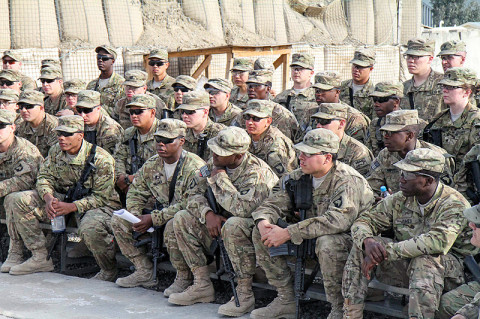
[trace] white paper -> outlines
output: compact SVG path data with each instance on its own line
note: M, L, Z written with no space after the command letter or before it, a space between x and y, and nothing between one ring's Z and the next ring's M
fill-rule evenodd
M114 214L123 219L133 224L133 223L137 223L140 222L140 219L128 211L124 209L121 209L113 212ZM155 230L151 227L146 231L152 233Z

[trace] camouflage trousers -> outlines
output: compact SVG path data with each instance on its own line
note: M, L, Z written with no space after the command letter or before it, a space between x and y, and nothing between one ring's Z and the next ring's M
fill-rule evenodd
M352 245L352 240L350 234L343 233L341 234L327 235L316 238L315 252L318 258L319 264L323 279L327 300L334 306L339 306L343 305L342 287L342 280L343 270ZM263 244L258 228L255 228L252 236L258 263L265 271L269 284L277 287L284 287L290 284L293 280L293 274L287 264L287 256L282 256L270 257L268 247Z
M387 261L382 262L377 268L375 275L379 280L387 284L409 288L409 302L408 309L409 317L420 319L434 318L435 314L440 302L440 298L444 290L448 291L453 289L464 282L463 267L463 263L450 253L437 256L427 255L423 255L410 259ZM349 300L351 304L363 304L367 293L368 282L367 278L362 275L361 266L364 258L363 251L355 245L353 245L345 267L343 278L343 285L342 289L344 298ZM380 237L373 237L378 241L383 243L384 245L392 241L391 239Z
M182 210L175 214L173 225L176 239L167 243L168 248L181 252L181 258L176 258L170 261L177 270L194 270L200 267L207 265L207 260L206 255L212 253L210 249L213 239L210 235L206 226L199 221L199 219L191 214L186 210ZM254 221L250 218L230 217L223 225L221 234L229 257L238 278L248 278L253 276L255 272L255 252L251 238L254 225Z
M10 238L22 241L30 251L46 248L46 239L40 227L40 222L49 222L45 208L45 204L38 194L36 190L26 191L13 193L6 196L5 201L6 218L8 231ZM92 253L100 267L105 270L110 270L116 267L114 238L110 223L111 217L113 210L107 207L102 207L87 211L79 221L77 217L78 233L88 248Z
M437 313L437 319L448 319L455 315L458 310L467 304L471 303L474 298L476 294L480 292L480 283L476 281L472 281L446 293L441 297L440 306ZM477 309L468 309L468 312L472 312L472 314L475 314L475 319L478 317L478 308L474 307Z

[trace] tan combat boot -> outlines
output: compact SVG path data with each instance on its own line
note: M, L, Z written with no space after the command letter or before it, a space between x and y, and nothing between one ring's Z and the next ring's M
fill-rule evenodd
M244 279L239 279L236 289L240 305L240 307L236 307L234 297L228 302L225 304L220 306L218 310L218 314L233 317L239 317L245 314L250 312L254 309L255 305L255 300L254 295L252 289L252 284L253 278L246 278Z
M40 249L32 251L32 255L29 259L22 263L11 267L9 273L12 275L21 275L34 273L39 272L49 272L54 270L54 266L51 259L47 260L47 251L45 247Z
M350 299L345 299L343 309L344 313L343 318L346 319L363 319L363 313L364 305L363 303L359 304L352 304Z
M119 278L114 282L118 285L122 287L129 288L140 286L148 287L152 287L156 285L156 283L153 279L154 275L153 264L146 255L141 255L131 259L135 267L135 272L123 278Z
M101 269L95 276L90 279L96 280L99 280L111 282L115 282L116 279L118 274L118 270L117 268L113 268L115 269L107 270Z
M282 318L289 319L295 319L295 299L293 289L291 285L284 287L278 287L277 289L278 293L276 298L269 304L265 307L253 310L251 313L250 318L255 319L278 319Z
M327 318L328 319L342 319L343 317L343 308L341 304L339 305L333 305L332 303L331 307L332 306L331 310Z
M176 278L175 279L173 283L167 288L163 291L164 296L168 298L171 294L176 293L180 293L184 291L191 285L193 280L193 276L191 272L189 270L187 271L181 270L177 270Z
M23 242L20 240L16 240L10 239L8 255L7 259L5 261L2 265L0 269L1 273L8 273L13 266L21 264L24 260L23 259Z
M186 290L180 293L174 293L169 296L168 302L179 305L192 305L196 303L207 303L215 301L215 292L212 283L210 279L210 273L207 266L202 267L198 268L193 271L194 278L193 285L189 286Z

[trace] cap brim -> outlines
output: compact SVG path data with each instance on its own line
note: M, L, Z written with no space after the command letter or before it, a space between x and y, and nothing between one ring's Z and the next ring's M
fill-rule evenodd
M338 151L339 150L334 150L321 147L319 148L315 148L305 144L304 142L300 142L300 143L294 145L294 148L302 152L309 154L316 154L322 152L337 153Z
M244 67L238 66L239 67L234 67L229 71L240 71L249 72L253 70L253 68Z
M271 117L273 116L262 112L261 112L254 110L246 110L245 109L244 114L247 114L262 118L266 118Z
M244 83L248 84L249 83L254 83L261 84L265 85L268 81L264 82L256 80L249 80L251 79L248 80Z
M8 54L4 54L2 57L2 59L5 57L9 57L13 59L13 60L17 62L21 60L17 57L13 55Z
M480 214L477 208L478 205L471 207L464 210L463 213L464 217L470 222L476 223L476 224L480 223Z
M76 106L87 108L93 108L100 105L100 104L95 105L90 103L83 102L79 102L74 106L78 107Z
M142 103L132 102L127 104L126 105L127 108L133 107L137 107L146 109L150 109L152 108Z
M446 85L460 87L466 84L464 83L459 81L455 81L450 79L443 79L438 82L438 83L442 85Z
M67 89L63 92L65 93L78 94L79 94L80 91L82 91L82 89Z
M8 76L0 76L0 79L4 79L8 81L17 82L21 81L19 80L18 80L12 77Z
M192 110L197 110L201 108L205 108L209 106L203 106L188 104L182 104L180 105L175 109Z
M313 88L317 88L323 90L331 90L335 88L335 86L334 86L320 83L316 83L312 85Z
M408 125L394 124L385 124L379 129L382 131L391 131L396 132L401 130L407 126Z
M230 90L226 91L226 88L215 83L208 83L208 82L204 84L204 89L209 88L207 87L211 87L219 90L223 92L228 93L232 90L228 89Z
M43 76L40 76L39 79L47 79L51 80L59 78L61 76L51 75L47 75Z
M392 94L388 92L383 92L375 91L369 94L371 95L368 96L375 97L384 97L395 96L395 94Z
M406 55L421 56L433 56L433 54L434 53L421 50L416 50L408 49L405 53Z
M332 119L337 118L336 116L329 114L327 114L322 112L318 112L314 114L310 117L315 118L328 119Z
M16 102L19 100L14 98L13 98L9 96L1 95L0 96L0 100L5 100L11 102Z
M358 65L364 67L368 67L374 65L368 62L356 59L353 59L349 62L352 64Z
M163 130L158 130L152 135L157 136L159 136L173 139L178 137L179 135L173 133L169 131Z
M75 129L62 125L63 126L59 126L54 129L56 131L61 131L71 133L75 133L79 131L76 129Z
M313 66L309 65L305 63L300 62L297 62L290 64L290 67L298 66L309 69L313 70Z
M444 55L453 55L459 52L452 50L446 50L444 51L440 51L437 55L437 57Z
M220 147L217 143L215 138L207 140L207 144L208 146L212 152L220 156L229 156L234 154L234 152L228 151Z
M128 81L124 81L126 82L121 83L126 86L128 85L129 86L136 87L138 87L136 88L141 87L146 85L146 83L142 82Z
M16 103L23 103L33 105L39 105L44 104L27 98L22 98L24 99L18 99L20 100Z
M406 161L402 160L400 161L393 164L393 165L402 170L411 172L415 172L423 170L423 168L410 164L404 162Z
M191 86L191 84L186 83L182 81L177 81L172 84L172 87L178 85L176 86L181 85L191 90L194 90L195 86Z
M148 59L150 60L151 59L158 59L163 61L168 62L168 61L169 60L164 57L156 55L152 55L151 57L150 55Z

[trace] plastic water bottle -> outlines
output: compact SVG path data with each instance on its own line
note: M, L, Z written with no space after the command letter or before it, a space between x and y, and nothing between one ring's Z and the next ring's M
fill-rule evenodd
M386 186L382 186L380 187L381 197L384 198L391 195L387 190Z
M65 231L66 229L65 221L65 217L62 215L58 216L57 216L51 220L51 224L52 232L55 233L60 233Z

